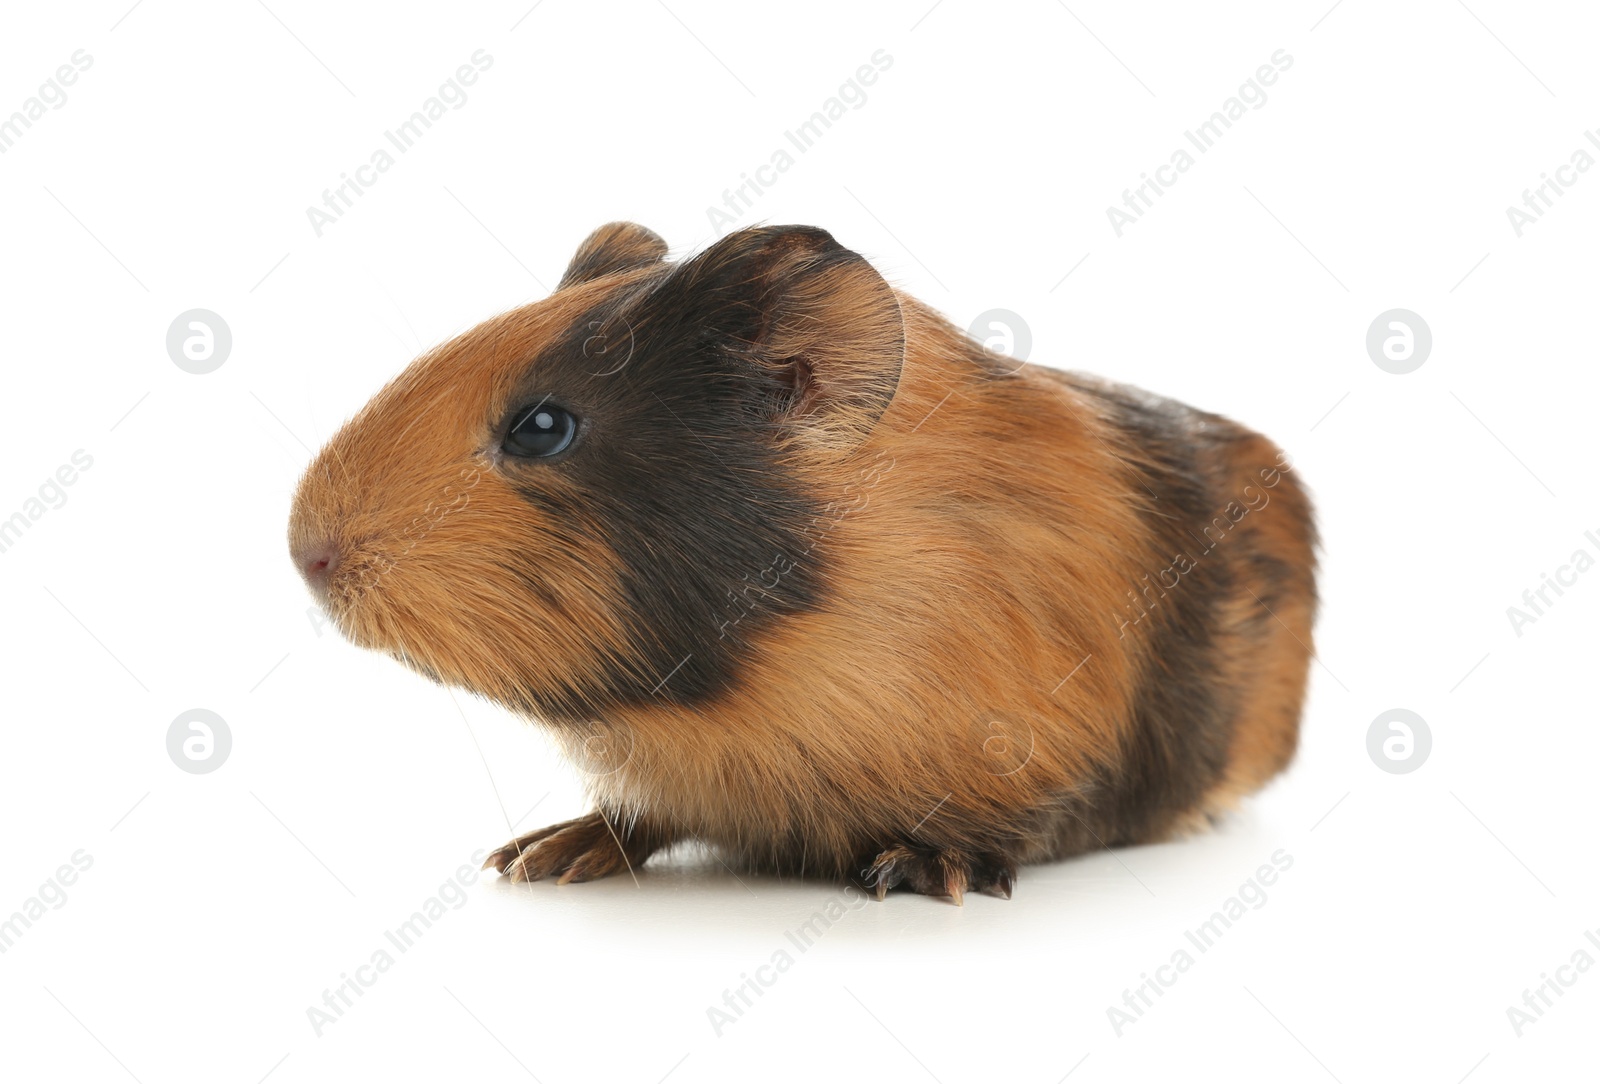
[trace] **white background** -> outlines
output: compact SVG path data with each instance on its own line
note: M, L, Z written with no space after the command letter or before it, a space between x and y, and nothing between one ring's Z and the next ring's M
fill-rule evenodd
M1518 636L1505 612L1600 531L1592 484L1597 171L1583 175L1519 238L1505 213L1600 127L1594 15L1578 4L1407 2L1122 5L1100 2L719 5L702 0L336 8L299 0L117 3L10 6L0 36L0 117L19 107L79 48L93 65L0 159L5 379L0 519L19 511L79 448L94 462L0 559L6 666L0 917L22 906L80 849L93 865L0 958L1 1071L13 1079L204 1081L422 1079L688 1081L762 1079L1462 1081L1590 1078L1600 974L1587 972L1519 1038L1506 1013L1600 929L1592 828L1596 755L1591 668L1600 571L1585 574ZM1317 498L1325 541L1324 611L1299 761L1216 835L1024 870L1015 899L950 903L905 894L853 910L803 954L785 938L835 891L731 874L694 852L602 884L510 886L485 877L320 1037L306 1014L481 847L584 809L579 781L536 728L318 631L284 547L289 496L313 449L419 350L548 291L583 235L605 220L637 219L688 253L716 238L707 213L880 48L893 65L738 221L819 224L960 324L1000 306L1026 319L1037 363L1095 371L1234 416L1284 443ZM1119 239L1105 213L1280 48L1294 63L1246 116ZM476 86L319 238L305 214L479 48L494 58ZM1116 1032L1106 1014L1281 847L1294 865L1137 1023ZM1363 343L1377 313L1411 308L1432 327L1433 353L1409 376L1380 372ZM180 772L165 750L171 720L197 706L225 717L234 747L213 775ZM1428 720L1432 755L1412 774L1381 772L1365 749L1371 720L1399 706ZM166 354L167 325L193 307L223 316L234 347L209 376L182 372ZM795 963L719 1036L707 1011L782 949Z

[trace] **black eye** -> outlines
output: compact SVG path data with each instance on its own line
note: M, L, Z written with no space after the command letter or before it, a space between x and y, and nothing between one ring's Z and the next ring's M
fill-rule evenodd
M537 458L555 455L570 446L577 432L577 419L567 410L548 402L542 402L521 411L515 418L503 443L504 452L515 456Z

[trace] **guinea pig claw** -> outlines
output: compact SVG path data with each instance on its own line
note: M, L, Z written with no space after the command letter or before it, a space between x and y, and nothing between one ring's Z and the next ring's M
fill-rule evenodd
M1008 900L1012 897L1016 876L1016 868L1014 863L1004 856L989 856L974 863L972 874L971 890L998 898Z
M877 900L881 901L885 899L888 891L902 883L905 877L904 864L915 859L915 854L905 847L892 847L880 852L869 867L863 871L863 877L867 884L873 888Z
M885 899L892 883L888 868L881 868L879 863L875 862L872 866L861 870L859 875L863 883L872 890L876 900L881 902Z
M581 865L575 864L562 873L556 880L556 884L561 885L565 885L577 881L581 881L589 879L584 874L584 870Z
M522 849L513 844L501 848L491 853L481 866L480 871L493 867L497 873L504 873L509 864L520 855Z
M942 853L937 856L937 862L942 871L943 890L941 894L949 898L957 906L964 906L964 893L969 884L968 863L962 856L949 853Z

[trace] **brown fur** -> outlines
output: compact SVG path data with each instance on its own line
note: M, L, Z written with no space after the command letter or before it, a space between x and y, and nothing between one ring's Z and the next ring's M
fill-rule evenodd
M1167 837L1232 804L1283 769L1294 753L1316 607L1311 509L1297 476L1269 441L1221 418L1083 377L1000 362L818 231L742 231L692 263L665 264L660 239L636 226L611 225L589 239L553 297L493 319L418 360L339 433L308 470L295 503L290 544L299 561L331 543L338 557L321 595L343 632L432 676L542 718L588 776L597 814L508 844L489 861L512 876L581 879L617 872L680 840L706 841L739 866L904 886L957 899L965 889L1009 894L1016 865ZM752 438L774 465L705 483L708 495L755 473L784 488L727 506L778 511L792 495L814 514L768 565L728 571L728 595L702 599L721 637L685 641L626 587L633 557L606 543L620 528L591 505L600 496L639 500L575 483L577 467L507 461L494 427L526 397L562 392L541 384L542 357L587 321L600 331L580 338L603 372L688 306L685 324L733 327L712 346L777 405L761 438L676 430L723 464ZM598 422L584 438L603 469L609 437ZM646 362L634 357L605 380L642 381ZM666 644L703 644L673 673ZM641 551L653 560L674 534L660 531ZM695 388L657 401L692 405ZM1193 571L1171 573L1182 545Z

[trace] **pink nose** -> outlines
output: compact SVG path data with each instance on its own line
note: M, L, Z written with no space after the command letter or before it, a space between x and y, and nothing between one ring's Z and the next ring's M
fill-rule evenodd
M339 562L339 553L335 544L330 541L323 541L301 548L297 548L291 555L296 565L311 588L320 593L326 591L329 581Z

